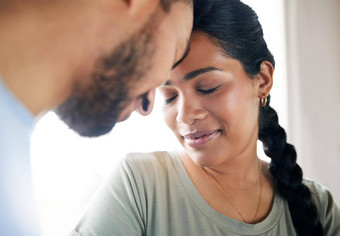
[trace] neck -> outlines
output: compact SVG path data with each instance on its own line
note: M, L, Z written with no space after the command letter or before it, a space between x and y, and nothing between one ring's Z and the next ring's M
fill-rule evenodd
M248 145L235 157L227 159L222 163L215 166L206 166L205 170L220 182L223 183L224 187L229 188L239 189L246 188L252 185L257 182L259 178L258 179L260 169L259 167L260 161L257 155L257 127L255 127L254 132L250 140Z
M257 156L247 163L242 163L242 166L240 163L231 165L224 169L204 168L207 172L215 178L218 182L223 183L223 187L231 189L245 189L254 186L258 182L261 171L261 162Z

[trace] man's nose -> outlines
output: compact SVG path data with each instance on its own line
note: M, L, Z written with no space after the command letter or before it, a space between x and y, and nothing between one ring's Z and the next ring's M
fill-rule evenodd
M152 111L154 105L155 97L155 89L153 89L148 92L142 95L138 98L136 99L135 106L135 111L144 116L149 115Z

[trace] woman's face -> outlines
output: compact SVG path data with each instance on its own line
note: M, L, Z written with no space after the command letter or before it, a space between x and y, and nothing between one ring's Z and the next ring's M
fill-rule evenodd
M220 48L216 46L202 33L193 33L190 42L190 52L183 62L170 72L168 81L160 87L160 91L165 100L163 112L166 123L174 133L193 161L200 166L212 167L227 163L237 158L248 157L256 155L256 143L258 135L258 121L259 89L257 75L252 80L248 77L239 61L223 55Z

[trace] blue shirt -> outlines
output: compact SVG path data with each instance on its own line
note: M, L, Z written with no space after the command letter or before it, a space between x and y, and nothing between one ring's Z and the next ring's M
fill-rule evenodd
M0 77L0 236L40 236L37 210L35 202L32 180L30 161L30 139L35 123L34 118L24 105L20 103L14 95L8 90Z

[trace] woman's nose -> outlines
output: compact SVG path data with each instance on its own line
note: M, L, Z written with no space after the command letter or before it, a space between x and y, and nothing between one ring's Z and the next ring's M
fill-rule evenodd
M178 110L176 120L179 123L189 124L190 125L194 123L194 121L204 119L206 116L206 112L198 100L181 98L178 104Z

